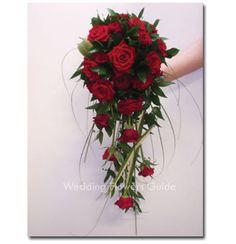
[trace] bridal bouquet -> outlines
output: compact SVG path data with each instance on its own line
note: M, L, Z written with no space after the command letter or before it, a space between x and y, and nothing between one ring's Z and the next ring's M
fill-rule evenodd
M91 105L87 109L93 110L95 114L92 127L89 133L85 144L89 144L93 133L97 133L96 137L102 145L104 132L111 138L111 143L109 147L105 149L103 156L101 160L104 160L103 166L107 167L104 181L109 183L107 195L112 197L116 191L119 193L119 199L114 203L126 211L131 207L136 212L142 212L139 205L140 199L144 199L141 193L136 190L136 177L153 177L155 162L144 155L142 144L144 140L155 126L159 126L158 120L163 118L160 97L166 97L162 88L172 84L164 79L161 69L161 64L166 64L165 58L171 58L179 52L176 48L167 49L165 42L165 38L161 37L157 28L159 21L158 19L152 24L142 19L144 9L137 15L128 13L124 14L117 13L110 9L106 18L102 18L98 15L91 20L92 27L89 31L87 38L82 41L78 46L79 50L84 57L83 61L71 78L79 76L88 90L91 94Z

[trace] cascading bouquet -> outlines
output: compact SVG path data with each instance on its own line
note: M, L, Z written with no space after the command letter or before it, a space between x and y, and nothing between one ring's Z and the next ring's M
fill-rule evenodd
M112 197L117 189L121 197L114 203L126 211L131 207L136 212L142 212L139 205L140 199L144 199L141 193L136 190L136 177L145 177L154 175L154 161L144 155L142 147L143 141L155 126L159 126L158 120L163 118L160 97L166 97L161 88L173 84L164 79L163 74L160 68L162 63L166 64L165 58L170 58L178 53L178 49L172 48L167 50L164 38L159 35L157 28L159 21L158 19L152 24L146 21L142 20L144 9L141 10L138 16L134 14L119 14L110 9L106 18L102 18L98 15L92 18L92 27L89 32L87 39L85 39L78 45L78 49L84 57L83 61L71 78L80 76L91 95L91 101L92 105L86 108L95 111L96 115L93 119L94 122L88 136L85 144L90 142L93 133L98 132L96 137L102 145L104 131L110 137L112 137L111 145L105 151L103 155L104 167L110 160L110 165L107 167L104 182L110 181L107 195Z

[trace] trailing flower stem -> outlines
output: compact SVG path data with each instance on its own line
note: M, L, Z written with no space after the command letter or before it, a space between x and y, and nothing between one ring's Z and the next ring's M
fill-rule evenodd
M127 157L126 161L121 167L108 190L107 195L108 195L112 192L116 185L118 181L121 177L127 167L132 159L134 155L134 154L139 148L146 137L150 133L154 126L153 124L144 134L143 134L137 142L135 147L131 150ZM130 177L130 173L129 176L127 177Z

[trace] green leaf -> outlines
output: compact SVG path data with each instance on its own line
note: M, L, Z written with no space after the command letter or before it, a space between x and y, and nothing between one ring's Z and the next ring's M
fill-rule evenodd
M149 34L152 33L152 29L149 23L146 23L146 28Z
M101 17L93 17L91 20L92 27L93 26L97 26L95 25L103 24L103 21L99 18Z
M124 182L123 177L122 177L118 180L117 185L118 186ZM117 163L114 164L117 165ZM118 171L118 170L117 169L117 171Z
M114 171L109 168L108 167L107 173L105 177L104 182L105 183L110 177L115 178L115 176L116 176Z
M122 38L122 36L118 33L112 33L111 38L108 40L110 40L115 44L113 45L118 45L120 42Z
M142 9L138 15L138 18L142 18L142 16L144 12L144 8L142 8Z
M90 106L86 107L86 109L95 109L101 104L98 103L96 103Z
M133 27L128 31L127 30L127 35L133 37L137 37L138 33L139 26L137 25Z
M111 16L116 16L117 14L115 11L109 8L108 9L107 8L108 12Z
M138 210L136 211L141 213L142 211L137 201L135 200L134 199L134 205L135 211Z
M156 28L160 20L161 19L156 19L154 23L153 24L154 27Z
M175 84L174 82L166 81L167 80L162 80L156 83L159 85L157 86L164 87Z
M154 91L156 94L162 97L166 97L166 96L162 90L161 88L157 87Z
M109 127L104 129L106 130L106 131L109 137L112 135L112 129Z
M129 47L130 46L136 47L139 46L139 42L137 40L133 40L129 37L126 38L126 39L128 43Z
M137 192L137 196L142 199L145 200L145 199L141 193L139 192Z
M100 114L102 114L106 113L109 109L109 103L98 103L96 108L96 112Z
M156 105L160 105L160 102L159 97L153 94L152 96L151 94L151 101Z
M145 121L148 126L149 127L150 127L156 124L156 118L154 114L150 113L149 114L145 114Z
M156 43L155 44L156 47L157 45L156 39L157 40L158 39L158 35L154 33L155 34L151 34L151 38L152 42Z
M115 192L115 188L114 187L111 191L110 196L112 198Z
M121 163L125 162L124 161L124 158L122 154L118 151L115 151L114 154L117 160Z
M119 142L118 145L124 152L128 152L132 149L131 148L127 143Z
M145 99L145 104L144 102L143 109L146 110L147 110L151 104L151 103L150 99Z
M103 134L102 130L100 130L96 137L96 141L98 139L100 143L101 145L103 141Z
M78 76L82 73L82 70L81 69L77 69L75 73L72 75L70 79L72 79Z
M180 49L174 48L172 48L166 51L167 57L167 58L171 58L178 54L179 50Z
M94 67L90 68L91 70L97 73L102 76L106 76L108 73L107 69L101 66L96 66L98 67Z
M155 107L152 109L152 113L154 114L159 118L164 120L163 116L159 107Z
M147 73L145 71L139 70L137 73L137 75L139 79L142 83L145 83L147 78Z
M119 171L121 165L120 165L118 161L117 161L113 164L114 166L116 171Z

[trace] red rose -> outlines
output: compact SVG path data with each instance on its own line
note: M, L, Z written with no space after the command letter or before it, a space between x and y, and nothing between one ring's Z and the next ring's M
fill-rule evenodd
M108 57L106 53L101 52L98 52L94 53L92 57L93 57L94 61L100 64L103 63L104 63L108 61Z
M141 82L136 76L132 81L132 87L136 89L141 91L146 89L152 85L153 81L153 79L151 75L149 75L146 80L145 83Z
M112 162L116 161L116 158L114 154L111 154L110 156L109 148L107 148L104 153L102 158L104 159L102 160L114 161Z
M137 98L139 99L130 99L120 100L118 104L118 109L119 113L126 115L129 115L136 111L138 111L142 109L142 107L143 99L141 98Z
M144 177L151 176L154 174L154 168L149 167L145 165L141 167L141 169L138 174L139 175Z
M148 63L152 73L156 75L160 74L161 61L159 57L155 51L152 51L148 53L146 58L147 58Z
M152 42L151 38L148 33L148 32L143 30L139 30L139 40L143 46L150 45Z
M157 39L158 47L158 49L163 57L166 57L167 56L166 51L166 47L167 49L166 45L162 39Z
M118 208L124 209L128 209L132 207L133 207L133 205L134 203L132 198L130 197L121 196L115 203L115 205L117 205L120 207Z
M110 60L113 64L115 69L120 72L129 72L131 67L133 64L135 60L135 49L132 47L127 45L123 39L121 42L110 51L108 55Z
M137 25L139 26L139 30L141 30L145 31L146 29L146 27L143 21L142 22L139 18L135 17L132 17L128 22L128 24L131 28L137 26Z
M110 36L109 31L109 27L105 25L98 25L94 26L89 32L88 39L90 41L95 41L106 42L109 38Z
M109 122L108 124L109 119L109 115L105 114L97 114L96 117L93 117L94 123L99 126L106 128L110 127L109 126Z
M92 89L94 82L90 82L86 84L87 87L90 93L92 93Z
M83 67L82 71L87 77L90 81L94 81L98 79L99 79L99 75L91 70L92 67L94 67L98 66L98 64L92 60L88 59L89 58L84 58L84 60L83 64L84 68Z
M121 75L123 76L116 77L115 76L113 80L114 84L114 87L121 90L126 90L130 87L131 81L131 80L130 76L126 75Z
M120 21L115 21L113 22L108 25L110 33L111 32L116 32L114 33L121 32L121 26L119 22Z
M140 136L136 130L132 129L124 129L122 132L122 134L120 138L119 137L119 141L124 142L136 142L140 137Z
M89 89L92 94L100 101L108 101L112 100L115 93L115 91L113 89L111 82L109 81L98 80L98 81L91 83Z

